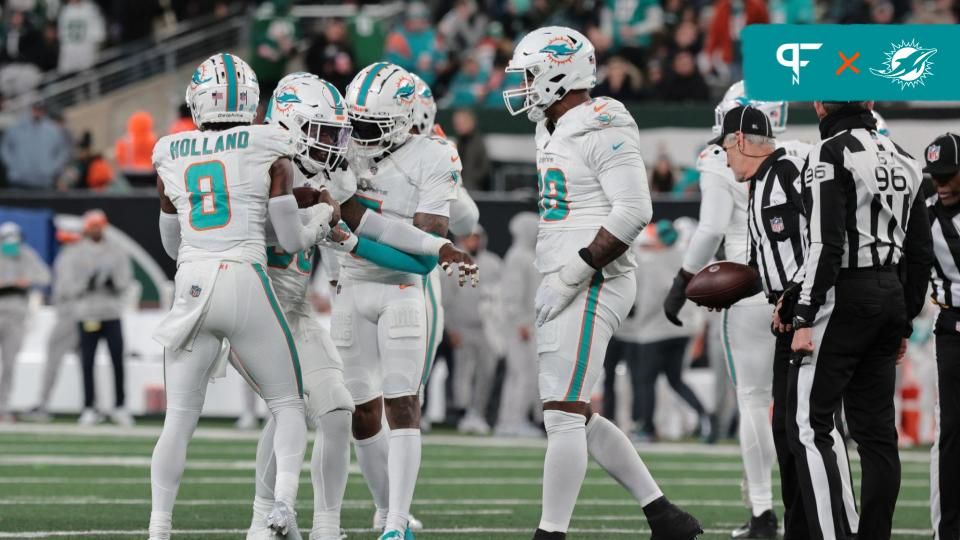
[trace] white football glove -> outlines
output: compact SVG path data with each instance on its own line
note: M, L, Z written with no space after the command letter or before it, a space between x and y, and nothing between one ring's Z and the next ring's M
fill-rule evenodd
M314 231L315 237L315 244L320 242L330 234L330 221L333 215L333 208L328 204L324 203L320 203L310 208L312 215L306 227L309 231Z
M550 274L544 278L536 293L535 299L536 315L536 323L538 327L555 318L563 309L567 307L576 295L583 290L597 270L586 263L580 256L576 255L557 272Z
M340 227L337 227L330 230L329 234L318 243L318 245L332 249L339 252L350 253L355 249L359 240L358 236L350 231Z

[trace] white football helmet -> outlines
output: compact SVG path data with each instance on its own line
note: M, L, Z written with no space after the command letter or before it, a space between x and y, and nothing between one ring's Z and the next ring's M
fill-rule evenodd
M505 71L509 73L521 73L525 82L520 88L505 90L503 94L507 110L514 116L526 111L530 121L537 122L543 120L545 110L572 90L589 90L597 84L595 50L589 40L578 31L566 27L552 26L538 29L528 34L516 45L514 54Z
M879 113L874 110L871 110L872 115L876 121L876 131L880 134L886 136L890 135L889 127L885 120Z
M784 101L763 101L751 100L746 97L744 82L739 80L729 88L715 109L715 122L713 126L714 135L719 135L722 131L723 118L728 111L742 105L749 105L762 111L768 116L774 133L781 133L787 128L788 103Z
M416 85L413 76L403 68L386 62L378 62L368 66L359 72L348 86L345 98L348 108L348 115L353 128L351 137L353 153L362 158L374 158L383 154L390 148L404 143L410 136L413 109L416 98Z
M344 100L334 85L313 75L312 76L285 77L277 87L271 98L271 107L268 111L268 122L285 128L297 136L297 163L307 172L315 175L323 170L332 171L340 165L346 153L352 129L346 111Z
M198 66L186 91L185 100L190 109L194 123L200 128L209 123L253 123L259 101L259 85L256 75L246 62L239 57L228 53L221 53L210 57Z
M413 105L413 112L412 129L416 129L418 134L424 135L428 135L432 132L437 111L437 106L431 89L418 75L411 73L414 79L416 88L416 99Z
M277 88L290 84L297 80L304 78L309 78L319 80L320 77L312 73L301 71L293 72L286 75L277 83ZM266 107L264 119L265 122L269 123L274 106L274 97L272 94Z

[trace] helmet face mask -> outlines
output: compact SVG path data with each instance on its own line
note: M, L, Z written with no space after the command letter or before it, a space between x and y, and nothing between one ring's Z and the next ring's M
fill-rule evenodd
M356 157L369 159L381 156L391 148L403 144L410 136L410 131L413 121L413 111L416 94L416 82L412 75L404 69L392 64L382 62L370 65L359 72L348 87L345 99L348 106L348 117L353 128L351 136L351 154Z
M190 110L195 125L202 129L206 125L214 123L227 123L252 124L259 104L259 83L253 70L239 57L225 52L210 57L199 65L193 75L185 93L185 100Z
M411 129L422 135L429 135L432 131L435 124L435 119L437 111L437 107L431 89L420 77L415 74L411 73L416 83L416 99L413 104L413 116Z
M770 121L773 133L781 133L787 129L788 101L763 101L751 100L746 97L745 88L743 81L738 81L729 88L721 101L715 108L715 121L712 129L715 135L719 135L722 130L723 118L728 111L743 105L748 105L758 109L765 113Z

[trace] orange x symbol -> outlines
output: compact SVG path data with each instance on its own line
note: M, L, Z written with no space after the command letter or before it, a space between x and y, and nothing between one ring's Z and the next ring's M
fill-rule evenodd
M843 61L842 65L839 67L835 73L838 77L843 71L849 67L849 69L858 74L860 73L859 69L852 63L860 56L860 52L857 52L848 59L842 52L838 51L839 55Z

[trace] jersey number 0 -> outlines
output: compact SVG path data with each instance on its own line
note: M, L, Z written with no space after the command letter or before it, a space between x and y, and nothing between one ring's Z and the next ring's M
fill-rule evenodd
M190 195L190 223L193 228L200 231L225 227L231 219L230 201L224 164L219 161L209 161L190 165L185 172L186 188Z
M538 184L540 196L539 209L540 217L545 221L562 221L569 215L569 204L567 200L567 187L565 175L560 169L551 168L538 173Z

